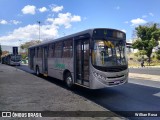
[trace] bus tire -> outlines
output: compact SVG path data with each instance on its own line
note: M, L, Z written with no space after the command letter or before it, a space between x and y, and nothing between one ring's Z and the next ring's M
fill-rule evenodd
M65 76L65 82L68 88L71 88L69 89L73 88L73 84L74 86L72 76L70 72L67 72Z
M36 66L36 75L39 76L40 76L39 68L40 67Z

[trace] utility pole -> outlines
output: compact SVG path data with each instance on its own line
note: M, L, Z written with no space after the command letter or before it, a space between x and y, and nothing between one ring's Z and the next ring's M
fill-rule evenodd
M40 23L42 22L38 21L37 22L39 25L39 41L40 39Z

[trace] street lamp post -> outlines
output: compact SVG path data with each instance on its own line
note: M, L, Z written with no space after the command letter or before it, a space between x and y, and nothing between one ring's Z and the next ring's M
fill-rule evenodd
M37 22L39 25L39 41L40 39L40 23L42 22L38 21Z
M20 43L19 48L19 54L21 51L21 41L23 40L19 40L19 45Z

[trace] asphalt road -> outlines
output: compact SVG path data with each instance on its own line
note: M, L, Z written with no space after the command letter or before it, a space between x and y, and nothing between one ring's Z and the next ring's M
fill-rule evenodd
M144 80L134 79L129 78L129 83L121 86L113 87L106 88L97 90L91 90L80 87L78 87L73 91L74 93L84 97L94 102L95 103L99 104L99 105L112 111L160 111L160 82ZM160 69L155 69L151 68L153 69L130 69L130 71L134 72L138 71L138 73L143 73L143 74L149 71L151 73L156 71L155 75L156 73L157 75L159 71L158 70ZM156 120L160 119L160 118L155 117L150 118L142 117L133 117L129 119L138 120L148 120L152 119ZM20 66L19 68L24 70L28 72L32 72L33 74L33 71L31 71L25 66ZM57 84L57 83L52 80L45 78L46 80L55 84ZM124 112L120 113L116 112L122 116L128 113ZM62 85L58 84L59 85L61 86Z
M160 75L160 68L149 68L146 67L142 68L131 68L130 67L129 72L133 73L146 74L156 75Z

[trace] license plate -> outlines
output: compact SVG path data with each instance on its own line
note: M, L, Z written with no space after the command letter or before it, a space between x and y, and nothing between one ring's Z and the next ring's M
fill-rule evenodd
M115 84L119 84L121 82L119 81L114 81Z

